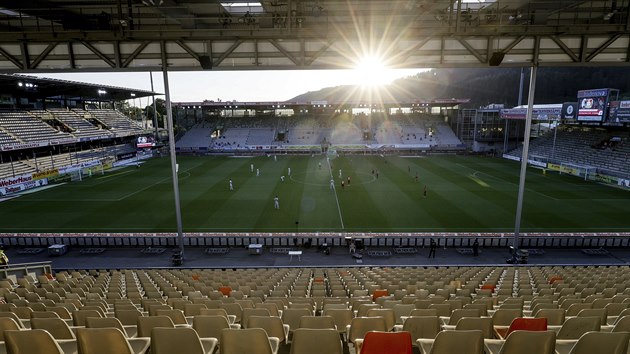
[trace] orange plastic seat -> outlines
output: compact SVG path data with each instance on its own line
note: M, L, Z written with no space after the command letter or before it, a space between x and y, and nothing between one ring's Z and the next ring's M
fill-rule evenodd
M388 290L385 290L379 289L374 291L372 298L373 301L376 301L376 299L383 296L387 296L389 295Z
M231 287L225 286L219 287L219 292L220 292L225 296L229 296L232 290Z
M367 332L364 338L360 354L380 354L384 353L391 354L412 354L412 347L413 349L412 338L410 332Z
M494 293L495 289L495 285L489 284L485 284L481 286L482 291L483 289L487 289L491 290L492 293Z
M561 281L563 280L562 277L558 276L553 276L549 278L549 284L552 284L556 282L557 281Z
M511 333L516 330L535 331L547 331L547 318L515 318L511 323L509 327L505 333L501 333L498 329L496 330L500 337L505 338Z

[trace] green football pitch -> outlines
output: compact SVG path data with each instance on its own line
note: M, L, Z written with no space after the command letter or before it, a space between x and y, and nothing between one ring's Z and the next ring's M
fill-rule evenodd
M369 232L447 231L458 232L496 232L513 230L514 226L520 164L495 158L448 156L415 158L370 156L343 156L330 159L318 155L304 156L250 157L178 157L182 217L184 232L287 232L346 231ZM157 158L144 163L140 168L128 167L28 194L0 203L0 232L174 232L176 227L170 167L168 158ZM630 231L630 192L567 176L529 168L524 198L522 228L523 232L612 231ZM280 209L274 209L274 198L278 195ZM342 189L339 169L347 184ZM229 190L229 179L233 181L234 191ZM334 190L329 184L334 179ZM426 185L427 196L422 195Z

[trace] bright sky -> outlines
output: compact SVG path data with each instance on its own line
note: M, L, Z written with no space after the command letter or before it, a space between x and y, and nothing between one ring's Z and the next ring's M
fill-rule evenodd
M291 71L221 71L173 72L169 73L171 100L175 102L197 102L205 100L270 101L283 101L309 91L316 91L322 88L343 85L378 85L387 84L396 79L413 75L427 69L390 69L378 68L376 63L367 62L362 66L354 70L313 70ZM71 73L37 74L37 76L124 87L151 90L149 72L126 72L124 73ZM163 76L161 72L153 72L154 91L164 93ZM144 107L146 99L136 104Z

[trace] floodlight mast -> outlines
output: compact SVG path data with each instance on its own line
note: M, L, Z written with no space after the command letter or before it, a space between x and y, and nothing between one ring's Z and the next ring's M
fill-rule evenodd
M184 256L184 247L182 222L178 181L176 156L175 151L175 144L173 126L173 120L171 106L170 94L168 78L167 62L165 52L163 49L162 54L162 62L163 76L165 95L165 102L167 117L167 125L169 140L169 145L171 164L172 175L174 196L176 217L177 227L178 243L180 251L181 259L183 262ZM164 42L160 42L164 46Z
M529 143L531 132L531 124L536 81L537 67L537 63L534 63L530 69L530 77L526 118L526 122L524 135L523 150L521 160L521 165L516 215L513 244L514 252L518 251L519 245L519 237L521 221L523 198L528 158ZM516 257L516 252L514 256Z

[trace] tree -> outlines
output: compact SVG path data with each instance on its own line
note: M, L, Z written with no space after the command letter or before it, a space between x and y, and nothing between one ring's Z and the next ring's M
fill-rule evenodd
M158 127L165 128L164 124L164 120L166 115L166 111L165 100L160 98L156 98L155 102L157 109L157 115ZM145 107L144 111L147 119L153 120L154 114L154 108L153 104L152 104Z

